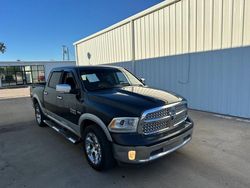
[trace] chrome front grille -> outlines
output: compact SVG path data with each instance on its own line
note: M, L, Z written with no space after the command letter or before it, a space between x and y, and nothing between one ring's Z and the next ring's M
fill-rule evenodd
M187 106L186 102L182 102L178 103L172 104L157 108L146 111L143 115L141 119L140 125L142 134L147 135L159 133L166 131L178 126L180 124L186 120L187 116Z
M168 114L168 109L163 109L155 112L149 113L148 113L145 118L146 121L149 120L161 118L166 117Z

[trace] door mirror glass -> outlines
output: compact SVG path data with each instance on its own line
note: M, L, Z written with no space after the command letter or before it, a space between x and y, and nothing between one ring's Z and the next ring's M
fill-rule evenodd
M56 85L56 91L60 93L70 93L71 91L71 86L67 84L60 84Z

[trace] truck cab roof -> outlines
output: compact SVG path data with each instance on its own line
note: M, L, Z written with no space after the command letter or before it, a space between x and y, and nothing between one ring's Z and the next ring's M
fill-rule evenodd
M90 65L88 66L68 66L53 68L52 71L57 71L72 70L78 70L76 69L84 70L88 70L103 69L122 69L122 67L115 66L105 65Z

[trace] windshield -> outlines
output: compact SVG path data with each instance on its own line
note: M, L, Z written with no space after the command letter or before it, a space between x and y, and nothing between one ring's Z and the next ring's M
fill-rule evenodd
M90 91L105 89L116 88L114 87L133 86L143 86L143 84L133 75L129 72L125 70L122 71L118 69L114 69L112 68L108 69L104 68L99 68L101 69L83 70L81 72L81 78L83 82L86 89Z

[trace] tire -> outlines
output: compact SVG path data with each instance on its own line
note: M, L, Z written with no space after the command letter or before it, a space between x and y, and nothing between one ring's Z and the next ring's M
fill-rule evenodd
M110 142L108 141L106 136L102 130L102 129L95 125L91 125L86 128L83 134L83 147L86 158L90 166L94 169L98 171L101 171L110 169L115 166L115 161L113 157L112 146ZM95 147L92 146L95 145Z
M37 123L39 127L44 127L47 125L44 123L45 117L41 109L39 104L37 103L36 102L34 106L35 112L35 118Z

